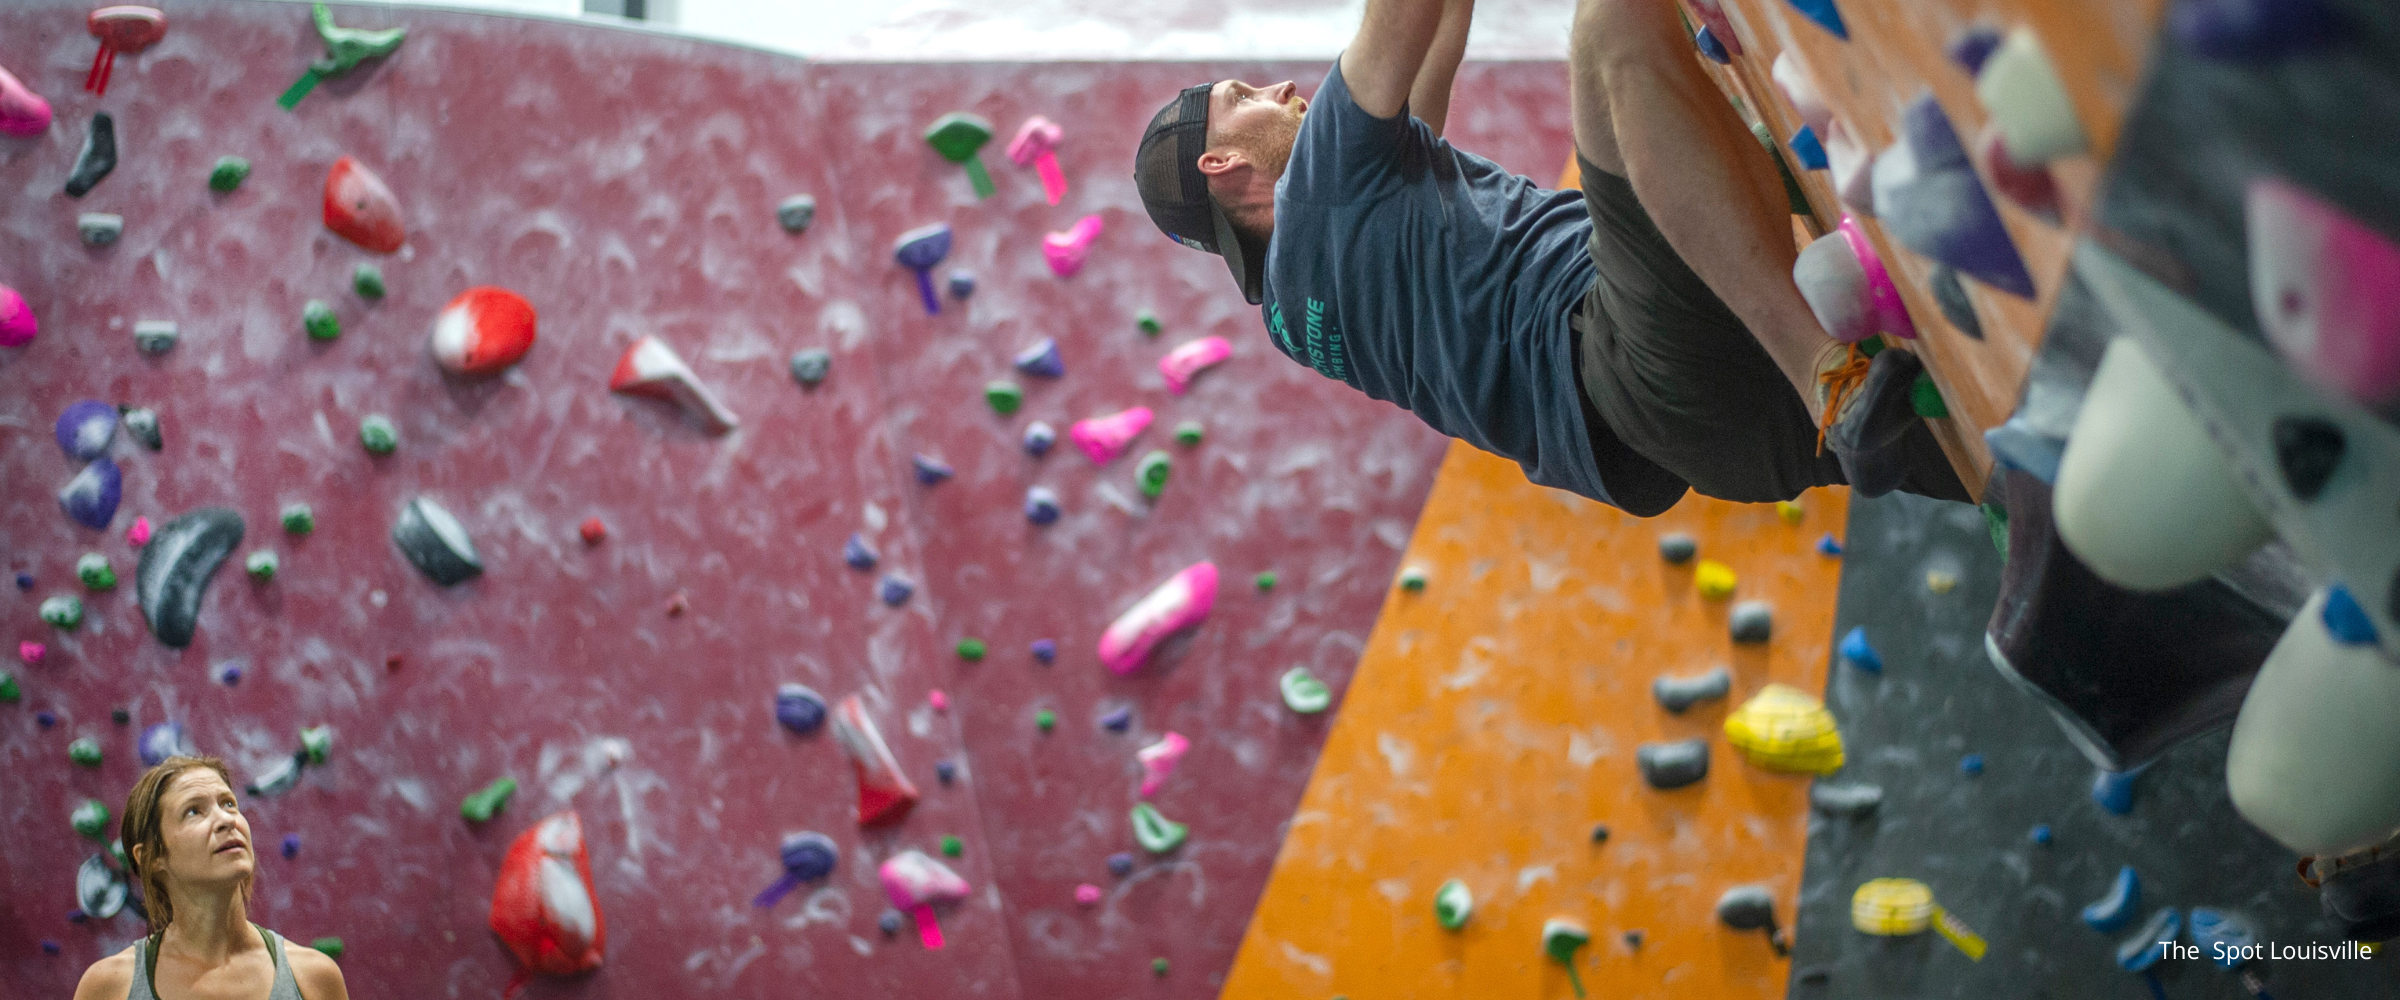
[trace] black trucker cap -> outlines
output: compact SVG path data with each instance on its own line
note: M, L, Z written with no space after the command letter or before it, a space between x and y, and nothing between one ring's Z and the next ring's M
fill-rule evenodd
M1147 127L1137 152L1134 175L1144 206L1159 228L1179 243L1223 257L1249 304L1261 304L1265 247L1247 245L1209 193L1205 176L1196 163L1207 148L1208 100L1214 84L1199 84L1185 89L1161 109Z

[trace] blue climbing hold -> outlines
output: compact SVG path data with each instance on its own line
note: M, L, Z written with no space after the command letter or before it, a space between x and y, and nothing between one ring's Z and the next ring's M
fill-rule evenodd
M1821 554L1830 557L1840 557L1845 549L1836 537L1830 533L1821 537L1816 546L1816 550Z
M1045 638L1034 641L1031 645L1031 653L1036 660L1046 665L1053 663L1057 653L1057 645L1055 640Z
M2139 929L2120 943L2116 955L2118 963L2125 971L2139 973L2149 971L2163 956L2164 949L2158 946L2160 942L2174 940L2180 933L2182 922L2180 913L2174 907L2165 907L2158 911Z
M2120 816L2129 815L2134 805L2137 780L2148 764L2127 771L2119 772L2102 770L2096 773L2090 794L2094 803L2107 812Z
M40 943L41 950L46 954L51 955L56 955L61 953L61 946L57 941L49 939L43 939Z
M1134 866L1134 856L1129 852L1120 852L1107 857L1107 866L1111 873L1119 877L1126 877L1132 873Z
M956 780L956 764L948 759L936 762L935 768L937 779L945 786L950 785Z
M1988 449L1999 464L2026 472L2047 483L2055 481L2064 449L2064 441L2038 432L2015 416L2007 421L1984 432L1984 438Z
M2134 867L2127 865L2121 867L2107 895L2083 908L2080 915L2083 921L2094 930L2107 933L2119 930L2131 920L2140 906L2141 896L2139 879Z
M1123 732L1129 728L1132 720L1132 709L1128 707L1119 707L1103 716L1100 721L1102 726L1110 731Z
M2054 838L2052 830L2047 824L2036 824L2030 832L2030 839L2037 845L2050 845Z
M1970 753L1962 757L1959 764L1961 774L1970 777L1978 776L1983 773L1985 765L1984 757L1977 753Z
M956 473L952 467L938 460L922 454L912 456L912 462L916 476L919 482L926 485L934 485L953 477Z
M1960 31L1946 46L1947 55L1970 76L1978 76L1985 60L2005 41L2005 35L1995 26L1988 24L1976 24Z
M879 561L879 553L858 533L852 533L846 542L843 552L844 561L852 568L864 571L873 569Z
M1695 43L1701 53L1710 60L1720 64L1730 64L1730 54L1723 43L1717 39L1709 27L1703 25L1695 35Z
M31 591L36 585L36 578L29 572L18 572L16 576L16 584L21 591Z
M1023 446L1028 453L1036 457L1042 456L1056 444L1057 436L1055 429L1046 422L1036 421L1028 426L1023 437Z
M1840 656L1857 669L1874 674L1880 674L1883 669L1883 659L1869 641L1864 627L1855 627L1846 634L1838 648Z
M2347 645L2374 645L2378 640L2378 633L2374 624L2345 585L2336 582L2328 590L2322 613L2323 623L2336 642Z
M975 276L967 270L952 270L947 277L947 286L950 294L954 299L964 300L972 296L977 288Z
M59 446L71 460L85 462L98 458L106 453L118 426L119 412L112 404L87 399L71 404L62 412L55 425L54 434Z
M122 498L122 473L113 459L102 455L86 466L57 495L62 510L75 521L93 529L106 529L112 521Z
M1788 0L1793 8L1840 39L1848 41L1849 34L1840 13L1833 0Z
M839 862L839 847L828 837L820 833L803 832L787 836L779 846L780 857L787 873L802 881L814 881L829 876Z
M2323 0L2179 0L2169 14L2168 28L2184 48L2206 57L2231 60L2266 60L2291 55L2330 44L2344 29L2339 16Z
M878 928L887 936L896 935L903 927L903 916L897 910L885 910L878 919Z
M796 733L804 735L816 732L827 718L827 706L821 696L806 686L796 683L787 683L779 686L774 703L775 716L779 724Z
M1810 170L1824 170L1830 167L1827 152L1811 126L1804 125L1788 143L1803 167Z
M2252 960L2252 947L2258 943L2259 935L2256 927L2240 913L2194 906L2189 912L2189 929L2194 942L2201 946L2204 955L2221 968L2234 969Z
M1015 355L1013 361L1014 367L1021 372L1030 375L1055 378L1063 376L1065 372L1062 355L1055 339L1046 337Z
M896 575L886 574L880 582L878 590L880 599L888 606L897 607L906 603L913 594L914 585L906 579Z
M54 727L58 721L54 712L45 710L36 713L36 724L43 729L48 729Z
M1036 486L1029 489L1024 502L1024 514L1030 522L1036 525L1046 525L1056 522L1061 515L1060 499L1055 492L1045 487Z

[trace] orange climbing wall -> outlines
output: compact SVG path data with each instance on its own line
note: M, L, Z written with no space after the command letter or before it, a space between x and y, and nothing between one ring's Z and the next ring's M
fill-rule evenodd
M1615 998L1782 997L1788 970L1760 936L1721 928L1711 909L1723 889L1752 881L1772 886L1787 924L1803 866L1808 778L1770 774L1742 762L1723 741L1722 722L1730 708L1771 680L1822 691L1840 564L1814 551L1817 538L1846 524L1847 489L1811 490L1800 525L1785 524L1772 506L1723 503L1694 495L1648 522L1527 482L1514 463L1453 443L1405 558L1431 578L1422 594L1392 592L1368 644L1221 995L1228 997L1571 997L1564 974L1539 954L1540 926L1553 915L1577 918L1594 932L1579 969L1593 996ZM1776 606L1776 637L1766 648L1733 649L1726 630L1730 602L1703 601L1692 589L1692 568L1662 562L1656 539L1671 530L1694 534L1703 557L1728 562L1741 576L1736 599L1768 599ZM1668 793L1642 783L1632 755L1641 742L1708 736L1712 771L1700 784ZM1721 662L1735 673L1734 696L1671 717L1655 704L1648 687L1658 673L1695 674ZM1433 892L1453 876L1470 885L1478 907L1463 932L1443 932L1432 915ZM1612 827L1606 844L1590 842L1593 823ZM1635 928L1646 935L1638 951L1621 938Z
M1964 138L1971 140L1988 120L1969 75L1946 56L1945 44L1963 28L1981 21L2005 30L2028 25L2041 37L2093 142L2093 154L2054 165L2065 209L2064 226L2053 226L1993 195L2035 282L2040 296L2032 302L1965 281L1986 337L1980 343L1949 327L1929 290L1933 263L1903 248L1870 222L1867 228L1896 279L1923 338L1914 345L1926 361L1954 416L1935 425L1969 487L1978 491L1992 464L1980 434L2011 414L2063 279L2073 238L2092 206L2102 165L2113 149L2118 126L2133 97L2166 0L2131 0L2101 4L2078 0L1932 0L1839 4L1851 39L1840 40L1780 0L1723 0L1746 52L1732 63L1737 87L1779 140L1787 142L1803 124L1769 79L1776 54L1790 48L1815 81L1831 109L1869 149L1881 150L1897 140L1902 107L1929 86ZM1826 171L1800 171L1803 185L1827 231L1843 214Z

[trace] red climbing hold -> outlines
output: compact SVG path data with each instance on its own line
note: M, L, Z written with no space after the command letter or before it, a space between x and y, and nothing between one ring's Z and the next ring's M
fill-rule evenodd
M531 348L536 336L536 317L534 309L523 297L495 285L470 288L453 299L438 313L432 332L431 351L445 370L464 376L493 375L520 361Z
M592 517L585 520L581 525L579 531L584 542L589 545L596 545L605 539L607 532L605 525L599 517Z
M712 433L722 434L738 426L739 419L722 404L672 348L655 336L643 336L629 347L611 376L611 392L649 397L676 403L704 419Z
M327 228L365 249L380 253L392 253L399 249L406 237L396 197L377 175L345 154L333 164L327 175L324 200L324 220Z
M93 10L87 17L87 31L101 42L84 86L86 90L104 96L116 55L120 53L139 53L162 39L168 28L164 12L156 8L134 5L116 5Z
M569 811L551 815L517 836L502 862L493 895L489 921L492 930L530 973L564 977L600 967L605 949L605 922L597 902L587 851L577 813Z
M2055 226L2061 222L2061 207L2059 190L2049 169L2044 165L2025 166L2009 153L2000 129L1993 122L1979 137L1975 151L1995 189L2012 203Z
M903 773L858 696L854 695L841 700L833 714L834 736L853 762L859 786L857 818L861 826L895 823L906 817L918 800L918 792Z

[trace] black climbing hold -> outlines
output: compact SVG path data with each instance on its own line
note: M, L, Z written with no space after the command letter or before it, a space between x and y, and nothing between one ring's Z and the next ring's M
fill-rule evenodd
M1732 641L1738 644L1763 644L1770 640L1773 628L1772 605L1764 601L1744 601L1734 607L1728 619Z
M1811 806L1820 811L1834 816L1857 817L1874 811L1882 801L1883 791L1879 786L1872 784L1836 784L1819 782L1810 792Z
M1696 539L1687 534L1675 533L1662 536L1659 541L1660 554L1665 561L1672 564L1681 564L1689 561L1696 555L1697 547Z
M137 601L154 635L163 643L179 649L189 645L196 628L200 605L211 577L228 554L241 543L246 528L239 514L228 508L207 507L180 516L157 529L142 550L136 572Z
M1598 824L1593 827L1590 836L1591 843L1605 843L1609 838L1611 834L1610 828L1605 824Z
M788 232L797 234L806 230L813 221L817 206L812 195L800 194L789 197L779 204L776 211L778 223Z
M112 722L117 725L127 725L130 721L130 714L128 710L122 707L112 708L111 715Z
M1637 950L1643 946L1646 936L1644 931L1637 929L1625 931L1621 937L1629 948Z
M1971 302L1956 270L1948 265L1939 265L1933 273L1930 283L1938 304L1946 320L1955 328L1972 339L1980 341L1984 339L1984 334Z
M116 140L112 117L105 112L95 112L85 143L64 189L67 196L79 198L86 194L113 170L117 164Z
M897 910L887 910L878 918L878 928L887 936L896 935L902 928L902 916Z
M1773 896L1765 886L1748 885L1729 889L1717 902L1716 913L1721 922L1736 930L1765 930L1777 955L1787 955L1788 951L1774 915Z
M1706 739L1693 738L1688 740L1643 744L1637 749L1636 760L1645 780L1653 787L1664 790L1683 787L1698 782L1707 775L1709 760L1709 749Z
M807 349L795 353L790 360L790 367L793 377L803 386L812 388L821 383L829 376L832 358L828 350L822 349Z
M120 214L91 212L79 215L77 225L79 238L88 246L99 247L114 244L122 235L124 228L124 219Z
M1133 855L1129 852L1121 852L1108 856L1106 865L1113 875L1121 878L1128 876L1132 873L1135 862Z
M2278 462L2287 484L2302 502L2312 502L2321 492L2340 464L2345 450L2345 437L2340 428L2329 421L2311 417L2286 417L2277 419L2273 428Z
M149 450L158 451L164 447L156 411L146 407L129 407L122 411L122 425L129 435Z
M1831 971L1822 967L1809 967L1796 971L1795 976L1801 984L1811 986L1824 986L1830 984Z
M445 509L427 497L416 497L404 507L391 533L393 540L407 558L429 579L441 586L451 586L481 574L483 568L473 544L463 525Z
M1681 713L1700 701L1724 698L1730 691L1730 674L1727 668L1719 666L1707 672L1691 677L1661 676L1655 679L1652 688L1654 697L1662 707L1672 713Z

